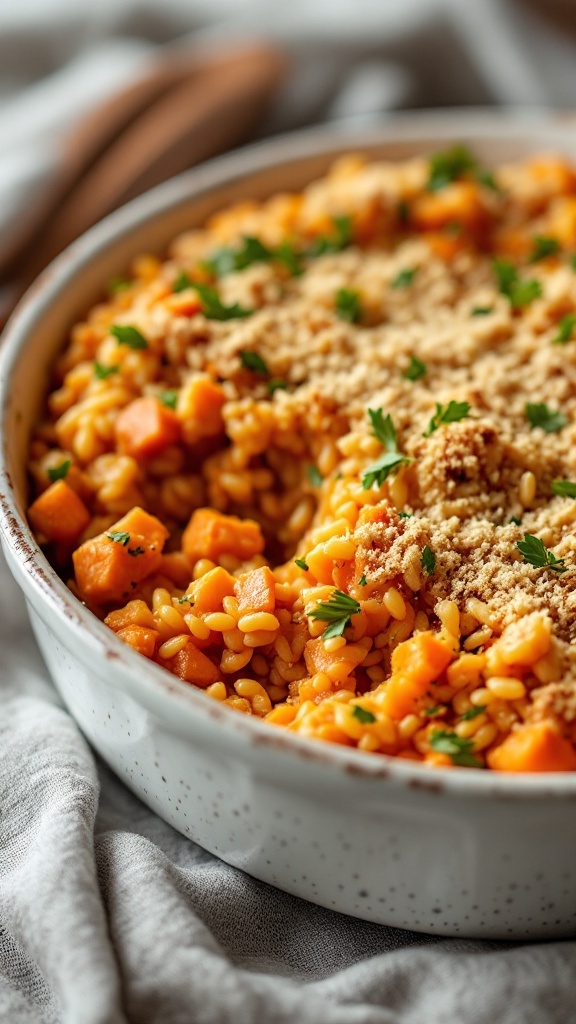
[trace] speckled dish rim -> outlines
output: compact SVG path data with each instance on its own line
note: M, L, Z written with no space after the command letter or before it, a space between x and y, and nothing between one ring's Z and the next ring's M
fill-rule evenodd
M200 723L219 738L235 756L246 757L258 750L276 750L285 770L287 766L320 769L329 788L353 785L359 794L368 781L386 780L386 786L441 791L462 797L545 800L576 797L576 772L512 775L458 768L442 770L380 754L376 755L308 739L224 707L194 687L184 683L130 649L73 596L45 558L20 511L10 475L6 430L10 401L10 380L29 336L58 295L74 284L75 275L131 232L197 195L198 198L255 172L266 171L284 163L350 149L370 150L386 144L408 144L416 138L432 148L450 141L497 143L534 134L534 150L570 148L576 157L576 116L569 114L550 115L532 111L499 114L488 110L418 112L393 116L377 123L357 121L303 131L261 142L213 160L162 185L114 213L77 240L43 272L24 297L5 329L0 354L0 400L2 435L0 455L0 529L26 597L48 605L62 617L81 648L84 661L101 658L122 685L181 736L189 736ZM378 799L378 788L370 785L370 800ZM566 134L574 133L571 147L566 146Z

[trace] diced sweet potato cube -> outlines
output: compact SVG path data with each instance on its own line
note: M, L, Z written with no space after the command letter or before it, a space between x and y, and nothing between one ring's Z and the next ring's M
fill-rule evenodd
M131 402L118 414L115 424L115 433L119 451L137 458L157 455L166 448L178 442L181 432L180 423L174 412L165 406L154 396L139 397Z
M487 210L484 204L480 186L472 181L452 182L438 192L424 192L415 199L411 207L411 218L418 229L433 230L453 222L475 229L487 220Z
M136 599L130 601L122 608L110 612L104 619L106 625L114 631L117 632L124 627L132 625L137 625L149 628L153 628L154 621L152 612L144 601L140 599Z
M181 390L176 412L177 416L186 424L185 437L188 442L192 443L201 438L217 436L224 432L224 423L222 415L222 408L226 401L226 396L221 386L213 381L208 375L199 375L188 382Z
M224 597L234 595L234 579L223 567L215 567L197 580L190 591L194 614L203 614L222 610L222 604Z
M192 564L202 557L215 561L224 553L234 555L241 559L246 560L263 551L264 541L259 524L252 520L247 519L243 520L235 516L229 516L209 508L201 508L194 512L183 534L182 541L182 548Z
M522 772L552 772L576 770L576 752L572 744L562 736L554 722L545 720L540 722L526 723L521 725L507 736L501 744L487 754L488 766L495 771Z
M149 575L158 569L162 560L162 549L169 532L157 518L136 507L111 527L108 531L85 542L72 554L77 585L83 597L97 603L104 604L125 599L129 596L131 589Z
M240 612L246 614L259 611L274 612L276 603L275 594L276 581L274 575L266 565L248 573L244 576L237 580L234 588Z
M174 657L165 661L164 665L180 678L201 688L205 688L220 679L220 672L213 662L189 640L184 648L177 653Z
M437 634L431 631L426 631L417 634L397 646L392 654L392 672L407 677L412 677L423 683L424 687L437 680L454 656L451 647Z
M49 486L36 500L29 508L29 518L34 529L49 540L64 543L72 543L77 540L90 521L90 514L80 497L76 493L64 480L58 480Z
M153 658L155 653L157 643L159 639L159 633L156 629L131 624L120 629L117 634L123 641L132 647L139 653L148 658Z

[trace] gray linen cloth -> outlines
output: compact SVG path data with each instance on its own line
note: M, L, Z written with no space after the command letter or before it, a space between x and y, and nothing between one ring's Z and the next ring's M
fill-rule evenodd
M576 943L519 945L433 938L356 921L290 897L222 863L169 827L128 792L91 751L52 688L27 624L23 600L0 562L0 1020L13 1024L288 1024L551 1024L574 1020ZM157 6L136 0L103 0L91 10L71 0L2 0L0 22L0 246L11 244L11 232L24 230L19 215L42 187L48 189L62 131L91 103L130 76L155 47L187 31L249 33L254 23L287 42L295 57L295 70L270 126L285 127L324 117L385 111L393 107L436 103L517 102L567 104L576 93L575 41L532 3L362 3L294 2L281 9L248 0L195 3L167 0ZM561 2L552 11L561 19Z

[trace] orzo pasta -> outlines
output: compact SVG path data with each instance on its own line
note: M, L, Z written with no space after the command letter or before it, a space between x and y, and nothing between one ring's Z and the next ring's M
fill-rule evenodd
M176 239L166 260L144 255L73 331L57 363L46 414L30 444L30 468L35 496L28 513L36 535L71 588L126 644L222 703L307 737L436 765L515 771L576 770L576 168L553 156L487 172L463 146L449 151L400 164L370 163L351 155L302 193L236 205Z

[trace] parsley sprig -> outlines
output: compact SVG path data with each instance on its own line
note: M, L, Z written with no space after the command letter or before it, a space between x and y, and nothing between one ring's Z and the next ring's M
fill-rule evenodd
M523 539L517 542L517 547L524 560L536 568L545 568L558 573L563 573L569 570L564 563L564 558L558 559L550 550L546 548L543 541L539 538L533 535L526 533Z
M555 495L576 499L576 483L568 480L554 480L551 484L551 492Z
M335 301L335 311L338 318L351 323L358 323L362 317L362 306L359 292L355 289L341 288L336 292Z
M242 367L252 372L257 373L268 378L270 372L266 363L262 357L256 352L252 350L242 349L239 354Z
M360 705L357 704L352 707L352 716L358 720L362 724L371 724L377 721L376 716L371 712Z
M119 366L115 365L109 366L105 366L96 361L94 363L94 373L97 379L104 380L113 375L119 373Z
M411 355L410 362L407 368L402 374L403 378L412 381L417 381L426 375L427 371L427 367L425 363L413 355Z
M119 544L124 547L128 545L130 541L130 533L123 531L113 532L106 534L107 538L114 542Z
M457 144L444 151L440 151L431 157L429 165L429 175L427 185L428 191L438 191L445 187L452 182L466 176L472 177L481 184L495 192L501 191L492 173L480 166L477 160L468 148L461 144Z
M328 601L319 603L308 615L309 618L329 623L322 635L323 640L342 635L344 631L350 624L351 616L360 612L360 605L357 601L336 588Z
M312 258L332 253L338 253L351 244L352 240L352 224L351 217L346 215L342 215L333 217L333 230L331 234L327 236L321 236L315 239L305 251L305 255Z
M473 756L472 752L474 745L474 740L460 737L455 733L447 730L439 730L431 733L429 739L432 749L440 753L448 755L455 766L481 768L482 764L478 759Z
M421 556L421 564L427 575L431 575L434 572L436 564L436 556L428 544L424 546Z
M368 413L372 426L374 435L381 443L385 450L384 454L374 463L367 468L362 475L362 486L365 491L376 485L381 487L391 472L398 469L403 465L410 464L413 460L399 451L397 441L397 434L390 415L383 416L381 408L374 410L369 408Z
M566 344L572 339L574 330L576 327L576 314L574 311L563 316L559 322L557 335L552 340L552 344Z
M535 279L521 279L514 264L504 259L495 259L492 265L497 279L500 292L508 298L513 309L520 309L542 295L543 291L541 283Z
M71 459L66 459L57 466L53 468L48 468L48 476L51 482L55 482L59 480L64 480L67 476L71 466Z
M412 268L406 268L400 271L392 281L390 286L394 289L400 289L409 287L413 282L419 268L417 266Z
M550 256L555 255L560 251L560 245L555 238L544 236L540 234L536 234L533 238L533 251L528 260L529 263L537 262Z
M255 310L246 308L237 303L227 306L222 301L217 290L213 287L195 282L193 286L199 296L202 306L202 312L206 318L221 321L243 318L250 316Z
M459 402L452 400L445 406L436 402L436 411L429 423L428 427L423 436L428 437L438 429L441 425L459 421L469 416L471 405L467 402Z
M125 345L133 350L144 350L148 348L148 342L141 332L135 327L131 325L121 325L115 324L110 327L109 333L117 339L118 344Z
M540 427L545 433L555 433L559 431L569 423L568 418L561 412L550 408L544 403L531 403L527 402L525 406L525 413L528 420L533 428Z

